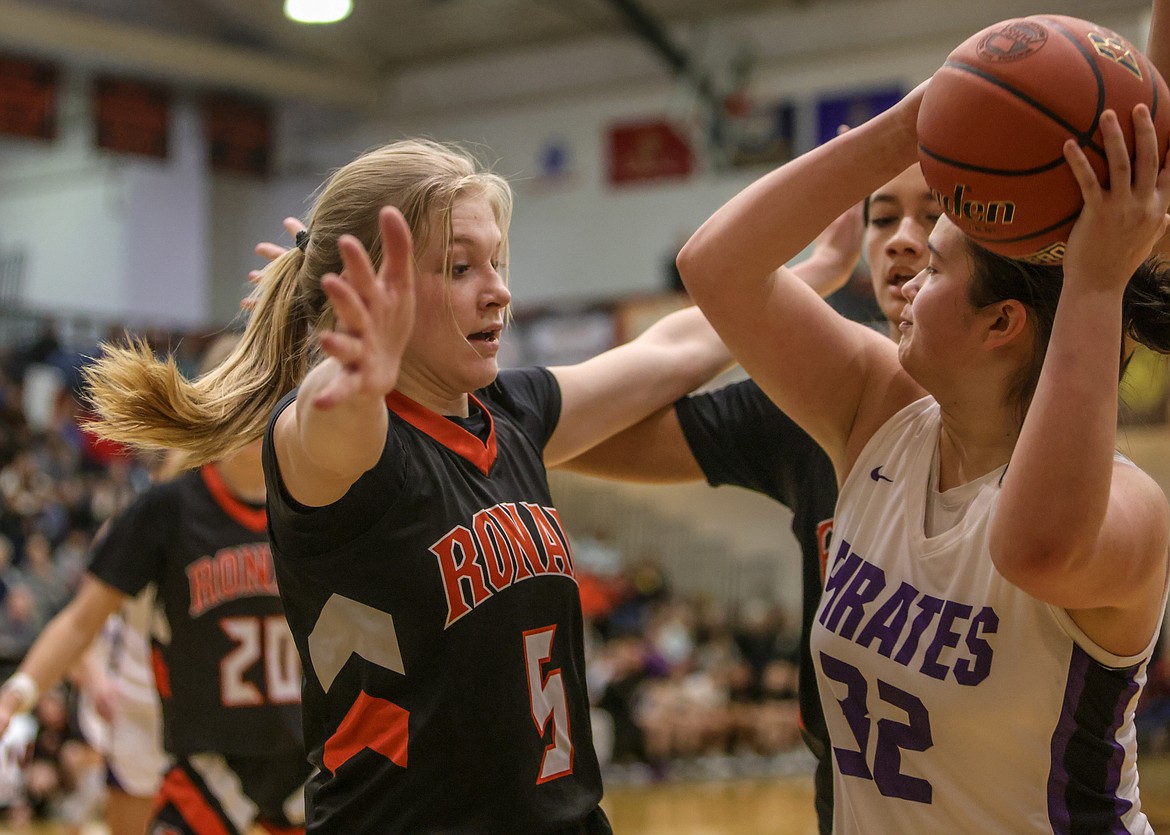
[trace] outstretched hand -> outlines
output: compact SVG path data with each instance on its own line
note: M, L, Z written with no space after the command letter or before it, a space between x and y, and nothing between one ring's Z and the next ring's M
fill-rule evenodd
M1071 139L1065 143L1064 154L1081 189L1085 205L1069 236L1064 262L1066 281L1091 282L1103 289L1124 285L1167 230L1167 209L1170 204L1170 153L1164 160L1159 154L1155 129L1149 110L1145 105L1137 105L1133 112L1135 142L1132 166L1119 120L1111 109L1103 113L1100 122L1108 162L1109 182L1107 187L1101 185L1083 150Z
M275 260L287 252L289 248L273 242L264 241L256 244L254 251L270 262ZM287 217L281 222L284 228L294 240L298 233L307 228L302 221L294 217ZM253 310L258 300L251 294L242 299L240 303L241 310ZM256 285L259 281L262 270L257 269L248 271L248 280L251 285Z
M343 264L342 274L328 273L321 279L322 288L332 304L336 315L335 327L319 336L323 351L337 363L339 370L312 401L316 408L327 409L355 396L368 395L382 396L394 388L403 354L414 323L414 265L411 233L401 213L393 207L384 207L378 215L384 251L380 268L376 273L364 246L352 235L342 235L338 242Z

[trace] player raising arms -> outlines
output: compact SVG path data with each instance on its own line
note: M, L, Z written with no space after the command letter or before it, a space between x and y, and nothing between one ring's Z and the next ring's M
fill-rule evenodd
M820 835L832 833L833 782L832 759L808 642L824 583L823 572L838 490L832 463L813 439L774 405L756 383L749 378L714 391L689 395L574 459L565 468L599 477L662 483L706 480L713 486L733 484L768 496L793 511L791 527L801 549L802 614L798 694L803 737L817 760L815 775L815 804ZM865 202L846 211L820 236L809 258L792 267L792 272L825 297L849 278L863 246L875 296L892 336L896 340L905 299L900 288L926 265L929 255L926 240L942 212L916 163L868 195Z
M1137 107L1133 170L1117 118L1111 111L1102 118L1112 186L1102 189L1074 142L1064 150L1087 202L1070 238L1063 268L1029 266L999 258L972 244L944 217L930 236L930 265L906 285L899 346L838 316L787 270L779 269L839 212L916 160L915 124L924 84L888 112L757 180L712 216L680 252L679 267L687 288L752 376L829 453L841 482L825 588L811 645L835 759L835 832L1151 831L1138 803L1133 711L1162 617L1167 579L1167 502L1154 481L1114 453L1119 363L1137 341L1170 352L1170 293L1165 269L1144 259L1166 225L1170 172L1159 158L1149 111Z
M511 297L503 276L511 205L510 187L453 146L405 140L365 154L337 171L324 186L298 244L263 271L241 347L214 374L188 386L144 351L113 352L89 375L104 434L132 443L186 449L196 461L215 457L264 433L270 533L281 596L304 667L305 738L310 760L321 769L306 790L310 832L608 832L585 690L582 616L571 551L550 496L544 467L570 458L706 381L729 363L729 356L696 308L672 314L632 342L575 366L499 372L496 359Z

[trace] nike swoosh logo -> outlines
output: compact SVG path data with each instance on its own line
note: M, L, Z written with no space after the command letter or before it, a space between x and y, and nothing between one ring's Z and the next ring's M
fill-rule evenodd
M870 474L871 479L876 482L883 481L893 483L893 479L886 476L881 473L881 465L873 469Z

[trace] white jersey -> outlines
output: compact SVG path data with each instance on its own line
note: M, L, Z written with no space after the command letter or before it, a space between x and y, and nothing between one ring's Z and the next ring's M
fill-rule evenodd
M117 701L113 721L107 721L100 716L90 693L83 689L78 700L78 719L80 728L88 743L102 753L116 785L129 794L140 797L151 797L156 793L170 759L162 749L161 708L151 665L150 631L154 614L155 595L153 585L124 603L120 612L110 616L98 636L90 645L87 661L98 674L111 680L116 688Z
M1077 628L1065 611L1037 600L1005 580L991 563L988 542L990 516L999 495L1000 470L984 480L959 524L929 539L923 530L930 475L940 429L939 409L933 398L924 398L893 416L869 442L843 486L837 508L825 589L812 634L812 653L833 748L835 790L834 833L890 833L1153 833L1138 801L1134 712L1156 636L1141 655L1121 658L1099 648Z

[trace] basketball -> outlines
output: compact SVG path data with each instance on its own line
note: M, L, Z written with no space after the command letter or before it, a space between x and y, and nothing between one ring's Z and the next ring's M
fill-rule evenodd
M1031 262L1055 264L1063 260L1066 238L1083 205L1080 188L1063 155L1062 146L1070 136L1078 141L1103 184L1107 185L1108 169L1099 123L1104 109L1116 111L1132 153L1133 143L1132 108L1144 102L1153 114L1161 155L1165 156L1170 132L1170 94L1162 77L1141 52L1120 35L1088 21L1060 15L1037 15L1003 21L980 31L958 46L934 75L923 98L917 124L920 162L925 178L949 218L977 243L998 254Z

